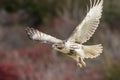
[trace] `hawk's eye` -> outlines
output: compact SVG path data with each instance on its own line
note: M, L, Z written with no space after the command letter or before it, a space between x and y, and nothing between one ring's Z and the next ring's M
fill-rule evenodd
M62 43L58 43L53 45L58 49L63 49L64 48L64 44Z

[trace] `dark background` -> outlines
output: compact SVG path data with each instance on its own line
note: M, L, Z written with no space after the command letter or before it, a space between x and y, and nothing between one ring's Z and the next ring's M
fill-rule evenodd
M47 33L51 35L64 40L64 39L68 38L71 33L76 26L83 20L87 12L87 7L86 9L87 4L89 7L89 0L0 0L0 80L120 80L120 62L119 64L120 58L120 23L120 0L104 0L103 14L102 17L101 22L98 29L96 31L92 38L86 43L84 44L97 44L102 43L104 47L104 50L102 54L98 57L94 59L86 59L87 66L83 68L79 68L76 64L74 60L63 54L55 51L52 49L50 45L46 44L42 44L39 42L34 41L30 40L25 32L25 28L29 26L38 29L43 32Z

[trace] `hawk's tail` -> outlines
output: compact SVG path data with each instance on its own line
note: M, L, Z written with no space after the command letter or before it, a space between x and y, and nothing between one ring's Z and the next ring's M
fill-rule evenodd
M86 46L87 45L83 46L83 47L85 54L85 58L94 58L100 55L100 52L101 54L103 50L103 46L100 44L96 45Z

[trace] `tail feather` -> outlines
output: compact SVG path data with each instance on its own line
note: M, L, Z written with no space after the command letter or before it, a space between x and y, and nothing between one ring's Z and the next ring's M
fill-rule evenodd
M100 55L100 52L101 54L103 50L103 46L100 44L96 45L85 46L87 45L83 46L83 47L85 54L85 58L95 58Z

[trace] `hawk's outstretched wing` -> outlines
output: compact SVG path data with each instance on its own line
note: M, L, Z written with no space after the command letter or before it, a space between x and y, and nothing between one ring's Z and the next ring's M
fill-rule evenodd
M35 29L31 28L27 27L29 28L26 28L27 33L31 39L35 40L39 40L44 43L48 42L53 43L61 43L63 41L61 40L56 38L41 32Z
M75 30L74 30L72 35L68 38L68 41L76 42L81 43L83 43L90 39L90 38L94 33L97 28L100 21L99 19L101 18L103 5L103 0L94 0L93 4L91 0L90 1L90 9L86 16L80 25L77 26Z

